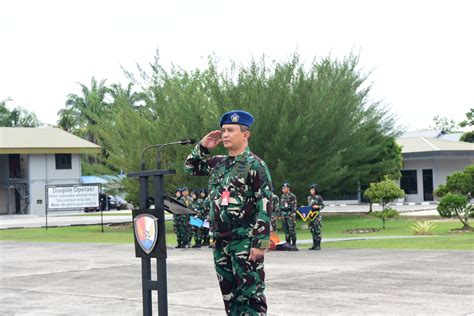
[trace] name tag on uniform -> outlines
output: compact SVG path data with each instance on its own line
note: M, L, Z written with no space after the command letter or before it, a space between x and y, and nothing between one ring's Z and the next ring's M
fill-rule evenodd
M222 193L221 206L228 206L229 202L230 195L230 191L226 190Z

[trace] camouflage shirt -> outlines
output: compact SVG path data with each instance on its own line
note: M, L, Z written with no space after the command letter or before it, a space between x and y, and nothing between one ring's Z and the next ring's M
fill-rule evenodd
M288 194L282 194L280 200L280 210L283 212L296 212L297 208L297 200L296 195L290 192L286 193Z
M280 216L280 204L278 196L276 194L272 193L273 205L272 204L273 208L272 214L275 218L277 216Z
M195 200L194 199L191 205L191 208L195 211L198 213L196 214L198 218L203 219L205 218L204 205L204 199L199 198Z
M272 185L270 173L264 161L252 153L248 146L243 153L235 157L229 156L210 156L209 151L199 143L187 158L185 165L185 172L198 176L210 176L209 185L210 218L212 234L218 238L243 238L248 237L252 238L252 248L265 248L269 247L270 221L272 210ZM223 195L227 190L229 194L229 198L227 203L223 201Z
M189 196L185 197L183 196L178 200L181 202L187 206L187 207L191 207L192 203L193 203L193 199Z
M320 195L309 195L308 198L308 206L313 206L317 205L319 206L319 210L318 208L313 208L313 210L317 210L318 212L317 217L316 215L317 219L320 219L321 217L320 212L324 207L325 206L322 198Z

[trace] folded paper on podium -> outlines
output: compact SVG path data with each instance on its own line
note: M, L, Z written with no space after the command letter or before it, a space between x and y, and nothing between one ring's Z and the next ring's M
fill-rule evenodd
M197 212L187 207L182 203L175 199L169 196L164 196L164 201L165 211L177 215L193 215L197 214Z

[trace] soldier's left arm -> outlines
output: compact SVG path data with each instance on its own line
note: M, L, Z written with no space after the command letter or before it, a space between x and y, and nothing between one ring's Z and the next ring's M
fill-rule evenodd
M320 210L322 210L325 206L324 202L321 196L319 196Z
M262 161L255 161L250 171L250 185L254 193L256 208L256 222L251 232L252 242L251 247L256 248L265 249L269 247L270 239L270 220L272 212L272 183L270 174L267 165Z
M293 206L292 204L293 212L297 213L296 212L298 208L297 205L297 198L295 194L293 194L293 200L292 202Z

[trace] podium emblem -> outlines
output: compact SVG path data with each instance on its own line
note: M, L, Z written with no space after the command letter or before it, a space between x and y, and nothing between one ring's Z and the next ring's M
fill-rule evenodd
M150 214L141 214L136 216L134 220L134 228L137 241L140 246L146 254L150 254L154 247L156 243L158 235L158 231L157 218Z

